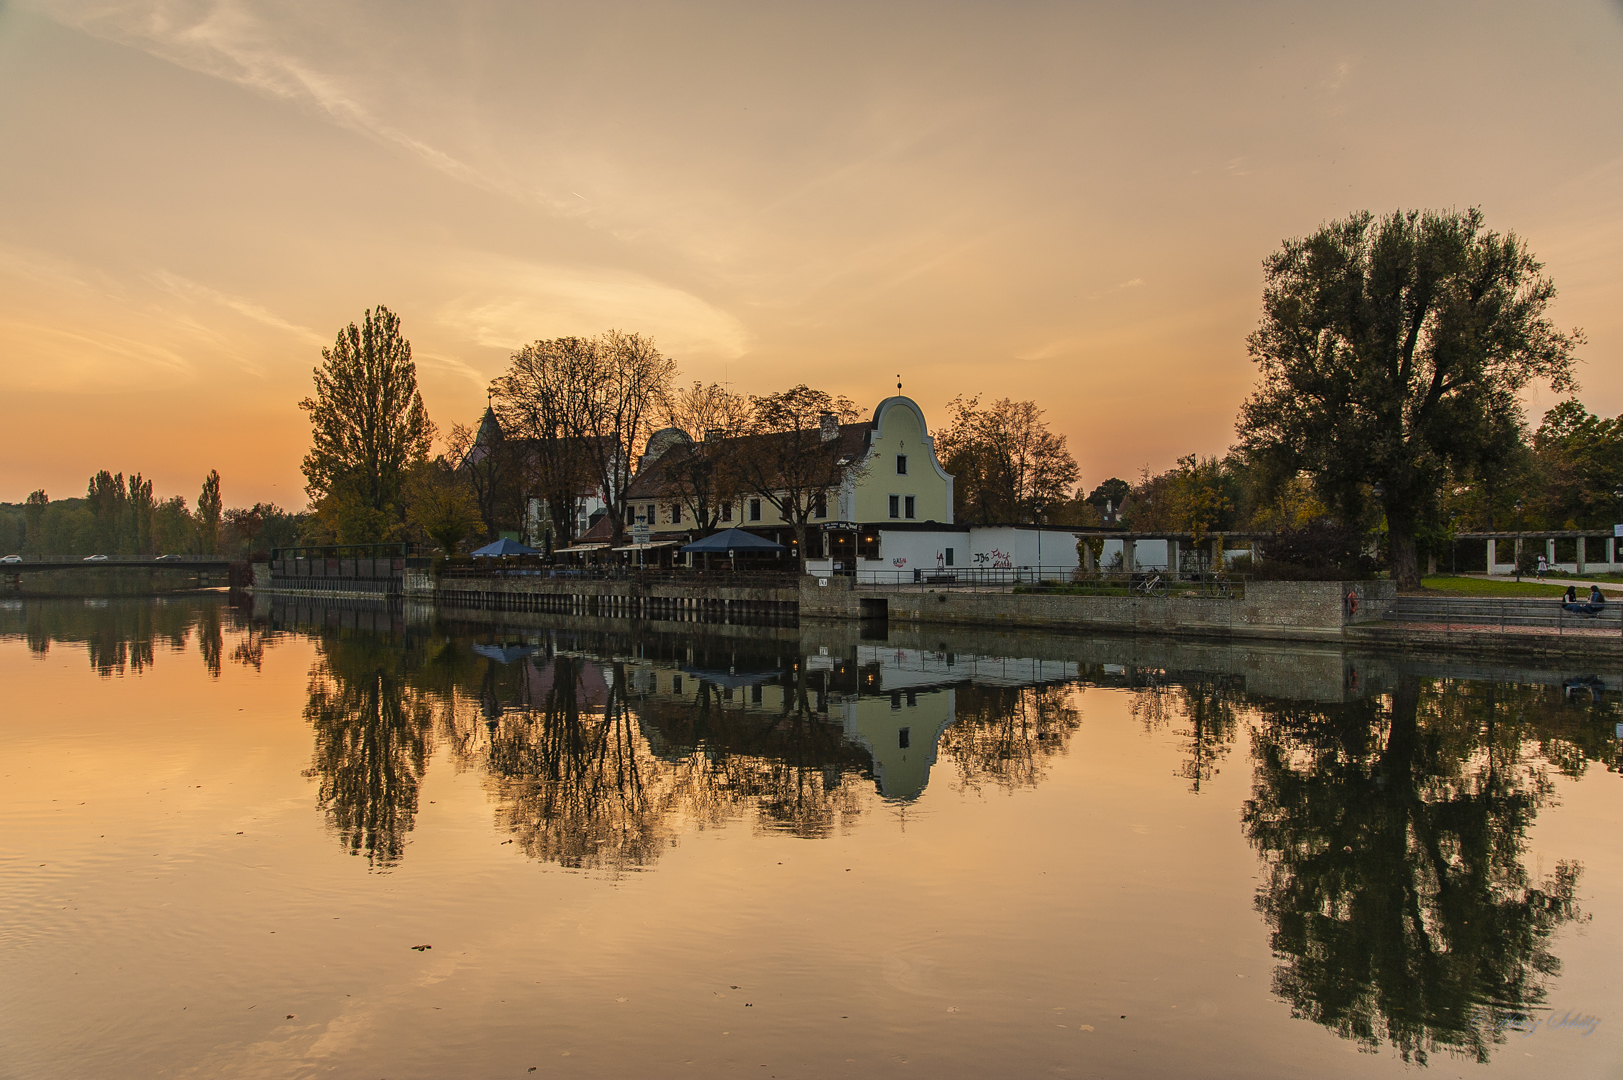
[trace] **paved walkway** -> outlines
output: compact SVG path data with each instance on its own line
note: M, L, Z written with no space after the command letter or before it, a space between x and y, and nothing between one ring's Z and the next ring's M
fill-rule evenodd
M1499 623L1435 622L1405 621L1399 623L1395 622L1387 625L1408 629L1452 633L1458 633L1530 636L1556 636L1616 639L1620 637L1619 630L1587 627L1563 626L1503 626Z
M1603 592L1623 592L1623 582L1617 582L1572 578L1546 578L1542 580L1531 574L1523 574L1522 583L1531 583L1563 586L1572 585L1587 588L1591 585L1599 586ZM1457 576L1496 581L1515 581L1514 575L1489 575L1478 573L1470 573Z

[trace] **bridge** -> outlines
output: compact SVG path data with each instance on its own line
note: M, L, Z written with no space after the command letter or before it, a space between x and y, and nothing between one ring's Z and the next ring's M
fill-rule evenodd
M25 557L21 562L0 564L0 596L45 597L55 596L90 597L155 595L227 587L231 561L219 556L183 556L176 560L112 557L94 562L62 557Z

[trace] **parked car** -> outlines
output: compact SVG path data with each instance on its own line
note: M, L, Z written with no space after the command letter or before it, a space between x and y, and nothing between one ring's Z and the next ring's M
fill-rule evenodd
M90 562L104 562L108 560L108 556L101 554L96 554L84 557L81 561Z
M181 556L177 554L164 554L156 557L154 561L163 562L177 562L181 561Z
M2 557L0 557L0 564L12 564L22 562L22 556L15 554Z

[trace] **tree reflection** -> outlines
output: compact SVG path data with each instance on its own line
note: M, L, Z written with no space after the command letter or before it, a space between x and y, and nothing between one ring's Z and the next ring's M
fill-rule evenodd
M320 658L312 671L305 717L315 731L313 766L305 774L319 779L318 803L352 855L365 854L371 867L388 867L400 859L418 807L418 794L428 755L432 715L426 698L406 685L397 668L402 653L370 635L330 636L320 643Z
M1580 866L1563 862L1547 877L1533 881L1522 863L1528 827L1552 795L1547 763L1523 751L1522 736L1490 685L1429 684L1405 677L1389 699L1323 707L1304 703L1265 705L1254 739L1254 792L1242 815L1247 836L1265 858L1266 874L1256 905L1270 923L1277 966L1273 986L1298 1014L1372 1050L1389 1042L1407 1062L1424 1064L1437 1049L1485 1061L1509 1024L1526 1019L1545 1000L1546 984L1560 969L1548 943L1555 928L1579 916L1574 894Z
M1061 686L1020 687L968 685L956 689L955 720L943 733L942 746L956 762L963 785L972 789L986 783L1006 788L1033 787L1044 777L1051 758L1064 753L1069 737L1081 725L1081 714L1067 702L1071 687Z
M491 709L492 698L485 696L489 741L485 763L498 799L498 822L530 856L574 868L623 868L651 862L671 835L668 813L671 783L655 767L627 709L625 665L613 664L606 695L593 702L585 692L588 663L577 656L559 655L544 672L526 663L524 675L550 675L543 679L524 678L521 690L540 689L539 700L521 702L508 712Z
M218 675L218 657L223 635L221 602L213 596L179 601L166 598L122 597L71 599L34 599L0 604L0 636L21 636L33 654L45 656L53 643L83 643L89 665L103 677L142 674L152 666L161 647L173 652L183 651L193 631L197 629L207 668Z
M1243 678L1198 672L1176 675L1158 669L1135 669L1127 681L1134 694L1129 711L1150 731L1157 731L1183 719L1188 725L1174 731L1181 741L1182 761L1176 775L1190 781L1190 791L1199 795L1203 784L1218 774L1221 762L1227 758L1239 727L1238 707L1244 699Z

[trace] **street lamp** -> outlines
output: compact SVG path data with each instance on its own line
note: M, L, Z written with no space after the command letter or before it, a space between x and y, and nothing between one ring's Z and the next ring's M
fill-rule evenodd
M1518 534L1513 549L1513 557L1515 564L1515 581L1520 584L1520 558L1522 550L1522 539L1520 535L1522 529L1523 504L1519 496L1514 505L1513 510L1516 516Z
M1037 580L1040 584L1042 578L1042 556L1041 552L1042 538L1042 531L1041 516L1044 506L1040 501L1033 504L1034 522L1037 527L1038 554L1037 575Z

